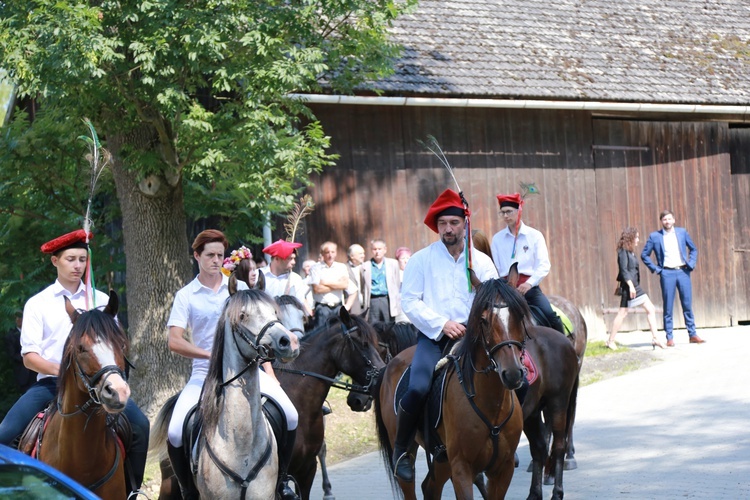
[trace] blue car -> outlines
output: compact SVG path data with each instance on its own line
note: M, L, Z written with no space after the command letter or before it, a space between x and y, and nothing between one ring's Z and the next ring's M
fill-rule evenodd
M77 482L50 466L5 445L0 445L0 498L27 499L31 500L60 499L98 500L100 498Z

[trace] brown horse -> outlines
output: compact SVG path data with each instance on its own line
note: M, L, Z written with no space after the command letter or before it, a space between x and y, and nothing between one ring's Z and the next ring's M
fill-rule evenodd
M384 365L377 350L377 336L370 325L357 316L350 316L345 308L341 308L338 317L332 318L325 325L306 334L302 339L299 356L294 362L283 366L275 366L275 372L282 386L299 412L298 430L289 472L298 482L302 500L308 500L316 471L316 459L324 443L324 423L322 407L331 387L369 393L370 386L374 385ZM351 377L356 386L335 380L340 372ZM327 495L331 495L330 486Z
M442 401L442 416L437 427L437 433L445 448L446 461L434 461L422 485L424 498L440 498L444 484L450 477L457 498L473 498L473 482L478 473L486 472L489 497L495 499L503 498L510 484L514 470L513 456L519 441L523 423L522 412L514 391L522 383L523 369L520 360L523 344L528 309L520 294L499 280L489 280L479 287L470 313L465 336L456 346L455 355L449 358ZM387 365L380 389L375 395L376 422L382 456L395 487L396 481L392 476L391 459L396 430L396 415L393 409L398 382L411 361L415 348L409 348L394 357ZM397 482L407 499L416 499L413 483ZM420 431L416 439L424 447L427 438Z
M118 307L118 296L112 291L109 302L104 311L94 310L78 313L66 298L66 309L74 325L64 346L56 404L47 424L38 454L38 458L86 486L99 496L106 499L125 498L126 490L124 471L124 458L114 427L117 417L126 407L130 394L124 371L129 343L127 336L114 318Z

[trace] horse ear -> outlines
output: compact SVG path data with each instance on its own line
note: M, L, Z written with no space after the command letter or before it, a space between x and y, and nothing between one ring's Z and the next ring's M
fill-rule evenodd
M470 281L472 285L477 290L482 283L480 279L477 276L474 270L470 268L469 273L470 277Z
M71 302L67 296L64 297L65 304L65 308L68 315L70 317L71 323L75 323L80 314L79 313L73 306Z
M517 261L510 266L507 282L514 288L517 288L519 278L518 265Z
M110 290L108 303L104 310L104 312L114 317L116 316L119 309L119 298L115 290Z
M344 325L346 325L348 329L349 328L353 327L354 323L350 314L348 310L343 306L341 306L339 312L339 317Z
M236 274L232 273L229 278L228 289L230 297L231 296L235 295L237 291L237 279Z
M258 276L254 287L253 288L263 291L265 291L265 280L263 272L259 270L258 272Z

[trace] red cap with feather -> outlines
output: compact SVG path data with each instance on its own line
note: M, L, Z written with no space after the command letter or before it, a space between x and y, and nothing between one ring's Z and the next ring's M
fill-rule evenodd
M300 243L286 241L280 239L266 247L262 250L265 254L282 259L287 259L298 248L304 246Z
M88 249L87 241L93 239L93 234L88 231L88 238L85 230L80 229L55 238L41 246L41 252L48 254L55 254L69 248L79 248Z
M443 193L441 193L429 209L423 223L436 233L438 233L437 220L441 215L470 216L469 210L465 208L464 204L459 194L450 189L446 189Z

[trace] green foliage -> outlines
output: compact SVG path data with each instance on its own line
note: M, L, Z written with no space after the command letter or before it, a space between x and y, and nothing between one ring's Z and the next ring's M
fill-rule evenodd
M90 116L106 144L106 135L135 136L146 128L153 134L151 140L125 144L117 159L141 176L156 175L183 180L188 216L196 218L211 215L225 216L230 236L250 240L258 231L265 214L286 212L311 175L336 160L325 151L330 141L308 109L288 97L290 93L317 91L321 82L340 92L349 92L365 81L388 74L398 48L387 41L387 24L414 3L389 0L219 0L187 2L176 0L103 0L99 5L67 0L32 0L4 5L0 29L0 58L19 87L20 95L38 97L45 108L52 108L72 120Z

